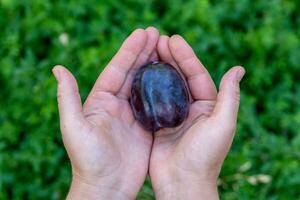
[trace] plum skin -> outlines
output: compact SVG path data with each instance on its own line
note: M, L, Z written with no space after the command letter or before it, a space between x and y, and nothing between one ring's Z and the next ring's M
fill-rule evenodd
M146 130L155 132L162 128L171 128L179 126L187 117L189 108L189 98L187 89L184 81L176 69L171 64L159 62L151 62L144 65L138 70L134 77L131 89L130 104L136 119Z

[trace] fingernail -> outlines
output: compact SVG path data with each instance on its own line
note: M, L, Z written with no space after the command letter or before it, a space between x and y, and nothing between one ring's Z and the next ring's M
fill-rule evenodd
M55 77L58 82L60 81L60 73L58 69L57 70L56 65L52 70L53 73Z
M239 83L243 77L245 73L245 69L241 67L237 70L236 74L236 78Z

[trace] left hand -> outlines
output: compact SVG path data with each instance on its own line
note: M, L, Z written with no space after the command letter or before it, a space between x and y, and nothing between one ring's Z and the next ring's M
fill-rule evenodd
M157 199L218 199L217 186L217 179L224 160L230 148L234 136L236 125L240 94L239 83L245 72L242 67L233 67L222 77L219 94L208 72L198 59L192 49L181 36L175 35L170 38L167 36L160 36L157 48L160 59L175 66L182 74L186 80L190 91L192 100L190 104L190 108L188 117L180 127L169 129L162 129L154 134L154 143L152 149L150 164L150 177Z

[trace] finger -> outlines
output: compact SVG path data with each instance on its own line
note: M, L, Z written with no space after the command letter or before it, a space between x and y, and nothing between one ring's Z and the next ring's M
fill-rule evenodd
M169 43L169 36L163 35L162 34L159 38L158 44L157 45L157 49L159 56L162 61L170 64L178 69L177 63L175 61L170 51L168 43Z
M244 77L245 72L244 68L238 66L235 67L231 68L223 77L220 84L220 88L219 93L217 98L217 102L215 108L213 112L213 115L221 120L225 120L227 125L232 126L234 127L236 123L239 106L240 96L240 91L239 84L240 80Z
M52 70L55 77L58 83L57 97L60 116L61 121L63 126L70 123L74 124L74 122L76 122L75 124L78 124L78 120L82 120L83 115L82 114L82 108L81 99L78 90L78 88L76 80L70 72L65 68L63 66L57 65Z
M92 90L91 94L97 91L104 92L108 92L113 94L117 94L125 81L126 76L128 72L134 64L146 45L147 37L146 31L142 29L136 29L124 42L119 50L100 75L97 80Z
M144 48L139 55L136 60L133 66L130 70L126 78L125 82L120 90L119 94L118 92L118 97L125 99L128 99L130 95L131 86L133 79L134 76L136 72L140 67L148 62L149 62L151 54L154 52L158 41L159 36L159 32L156 28L152 27L149 27L145 30L147 34L147 39L146 44Z
M157 49L159 53L159 55L162 61L170 64L176 68L179 74L180 74L184 81L186 85L187 86L186 79L184 75L178 66L173 57L170 50L169 45L169 41L170 37L165 35L161 35L163 36L160 36L157 47ZM193 100L193 99L191 95L191 92L189 91L189 98L191 104ZM186 87L188 90L189 90L189 87Z
M217 95L217 91L213 81L210 76L206 69L199 60L192 49L188 44L180 35L175 35L170 38L169 43L169 47L172 55L181 70L187 79L190 90L192 95L195 100L215 100Z
M153 54L155 52L157 43L159 38L159 31L154 27L149 27L146 29L147 35L147 41L146 45L144 49L138 58L134 66L134 69L137 69L144 64L149 61L151 54Z

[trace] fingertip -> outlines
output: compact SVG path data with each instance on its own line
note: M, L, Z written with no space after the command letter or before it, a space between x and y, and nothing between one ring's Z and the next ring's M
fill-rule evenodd
M186 46L186 42L183 37L177 34L171 36L169 42L170 40L170 45L174 47L178 46L182 46L182 45Z
M59 65L55 65L52 69L52 72L60 70L62 68L64 68L64 66L57 64Z
M159 36L158 48L159 47L160 48L164 45L168 45L168 42L170 37L166 35L163 35Z
M159 35L159 30L153 26L150 26L145 29L147 32L152 32Z
M148 26L146 29L146 30L149 29L156 29L156 27L152 26Z
M183 40L182 36L179 35L179 34L175 34L171 36L171 39L174 40Z
M138 43L143 45L139 45L144 47L145 42L146 44L147 38L147 33L144 29L140 28L135 29L129 36L128 36L123 44L126 43Z
M147 33L144 29L140 28L136 28L131 34L125 41L126 42L122 43L131 46L135 45L134 46L129 48L136 48L137 50L136 54L137 53L140 52L144 47L146 45L147 39L148 38Z
M170 35L169 42L170 47L174 45L172 44L176 44L178 40L179 36L177 35L172 35L171 37Z
M138 35L142 37L146 37L147 35L146 30L141 28L138 28L134 30L131 35Z
M244 68L242 66L238 66L236 67L237 69L236 77L238 82L240 82L244 76L246 72Z
M56 79L59 84L71 84L69 83L73 84L75 82L76 84L76 80L72 73L65 67L62 65L55 65L52 70L53 73Z
M170 37L166 35L161 35L158 42L157 46L157 50L160 58L162 61L172 64L175 68L177 65L173 57L172 56L169 46L169 43Z
M136 28L132 33L140 32L144 32L145 30L142 28Z
M56 65L52 68L52 72L57 81L59 82L61 78L60 74L62 73L60 73L61 69L65 68L61 65Z
M152 27L148 27L146 30L146 31L148 34L148 38L149 38L153 37L153 41L155 41L154 44L155 42L155 47L156 45L159 40L160 35L159 30L154 27L150 26Z
M56 66L55 64L53 68L64 68L64 66L60 64L57 64Z
M178 35L172 35L169 40L169 47L176 61L177 60L182 60L187 58L190 57L194 56L194 52L191 47L185 40L182 36Z
M161 35L159 39L160 40L169 40L171 38L167 35Z
M160 36L159 35L159 31L154 27L151 26L145 29L145 30L147 34L147 41L148 39L147 43L149 43L146 45L150 46L148 48L152 51L154 50L155 46L156 46Z
M239 65L233 67L229 70L240 70L245 71L244 67Z
M240 82L243 77L244 76L246 71L245 70L242 66L236 66L232 67L228 72L228 75L226 76L229 76L231 80L238 82Z

